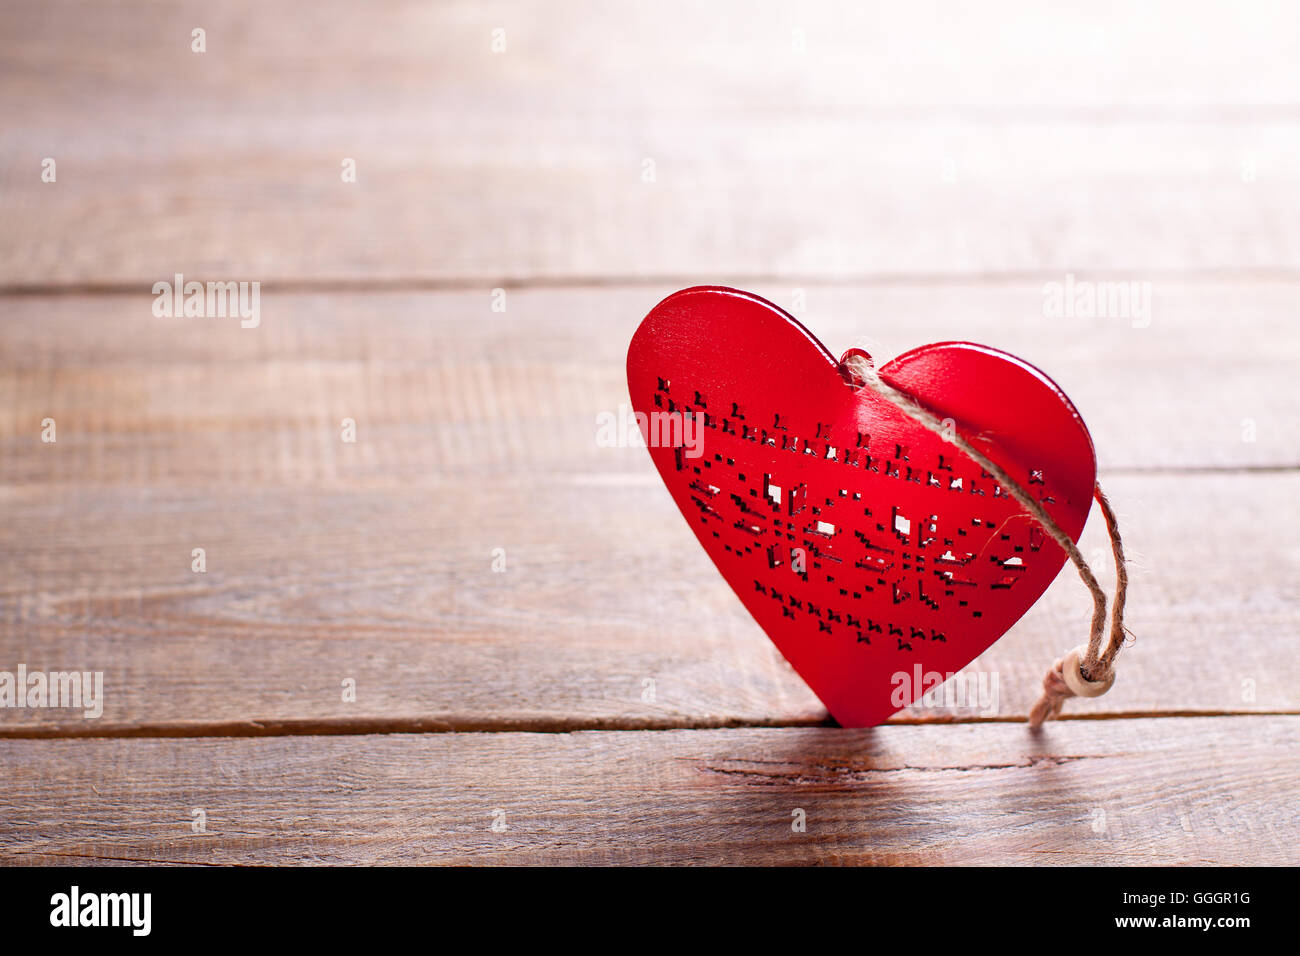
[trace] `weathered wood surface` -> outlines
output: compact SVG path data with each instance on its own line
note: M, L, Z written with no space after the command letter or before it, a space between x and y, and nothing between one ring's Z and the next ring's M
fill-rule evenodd
M29 0L0 9L0 114L6 118L0 155L0 284L13 289L89 283L143 288L178 271L200 278L454 282L585 276L821 276L981 274L1099 269L1141 273L1235 269L1296 271L1300 200L1300 80L1294 67L1295 8L1280 3L1123 5L1074 13L1011 1L969 10L899 3L860 9L838 3L715 5L690 2L590 4L338 2L102 3ZM43 158L57 160L57 184L40 181ZM357 160L357 182L341 182L342 159ZM193 28L206 29L206 53L191 52ZM505 30L505 52L492 53L493 29Z
M654 475L626 479L555 477L350 483L327 488L72 486L9 488L0 536L0 659L34 668L104 670L107 687L104 717L86 722L59 710L0 710L2 732L59 724L76 733L102 733L120 725L172 725L180 722L421 720L451 726L685 726L822 720L825 712L777 654L705 557ZM1300 576L1295 550L1284 541L1297 490L1297 475L1124 475L1107 483L1121 507L1134 560L1130 625L1138 640L1124 654L1116 689L1095 701L1070 703L1070 714L1291 711L1300 706L1295 640ZM1073 572L1064 571L1043 599L971 669L998 675L997 709L944 711L934 717L1024 716L1050 660L1084 638L1091 603ZM1095 515L1082 544L1100 560L1105 541ZM191 551L206 549L207 573L191 572ZM343 703L341 681L357 680L357 702ZM492 572L492 548L505 548L506 571ZM643 700L646 680L654 681L654 701Z
M219 739L0 741L7 785L0 792L0 860L7 864L88 862L273 863L547 863L1098 864L1291 864L1300 862L1300 824L1294 802L1298 765L1277 758L1300 747L1300 716L1067 721L1036 735L1019 725L891 726L863 732L810 728L556 734L453 734ZM806 832L793 830L797 810L804 811ZM198 809L207 832L195 833Z
M225 724L374 726L693 726L821 721L825 712L771 648L697 547L639 447L599 447L595 417L627 402L620 353L633 325L659 293L648 288L511 292L505 314L491 312L488 293L268 295L260 327L242 330L234 320L155 319L147 296L15 297L0 333L0 469L9 519L0 529L0 661L105 670L109 693L100 722L71 721L63 711L0 710L0 732L198 731ZM1181 283L1152 327L1076 322L1044 327L1039 289L1023 284L808 289L809 321L838 351L869 329L879 355L952 336L995 341L1048 367L1072 393L1099 438L1103 479L1117 504L1135 568L1129 623L1137 635L1114 693L1070 708L1079 713L1290 711L1296 708L1297 555L1286 543L1300 524L1294 501L1300 476L1283 467L1299 447L1300 393L1283 385L1300 357L1287 327L1292 283ZM1078 580L1067 571L1016 629L973 666L998 675L998 707L927 715L1023 717L1049 661L1082 638L1090 604ZM1195 374L1210 342L1236 394ZM1100 568L1109 564L1095 516L1083 547ZM1223 335L1224 308L1236 301L1242 324ZM358 701L344 704L339 686L349 676L358 682ZM341 442L342 418L357 419L357 443ZM58 442L40 441L41 420L55 418ZM207 573L191 572L192 549L206 549ZM506 572L492 573L492 548L505 548ZM1256 442L1244 441L1240 418L1256 422ZM643 701L644 681L655 681L655 700Z
M1300 343L1293 314L1300 287L1300 82L1290 5L1161 3L1073 13L1007 0L971 11L915 6L635 4L198 2L27 2L0 9L0 666L105 671L104 717L0 708L0 862L1295 863L1300 550ZM626 403L622 355L635 323L667 292L699 282L744 285L792 311L835 352L864 346L881 360L924 342L966 338L1018 353L1056 378L1088 421L1133 560L1132 631L1115 689L1034 737L1021 724L1048 661L1081 639L1090 604L1068 569L1016 628L968 669L997 681L996 706L910 710L876 731L837 731L703 557L639 448L599 446L595 418ZM261 321L154 318L151 285L181 272L189 279L262 282ZM1045 283L1079 280L1150 282L1150 314L1055 319L1045 307ZM1096 518L1082 545L1104 567ZM340 441L341 419L357 421L357 443ZM190 52L193 28L206 29L207 53ZM807 811L807 833L790 831L793 809ZM44 418L57 421L57 443L40 441Z
M242 330L236 318L155 319L148 288L136 295L22 296L0 298L0 480L6 483L123 482L276 484L514 474L651 473L642 449L598 447L596 416L626 406L625 348L637 323L672 286L507 290L504 313L493 312L490 287L471 292L262 294L260 326ZM1102 475L1122 470L1297 467L1300 463L1300 390L1291 386L1300 356L1294 313L1300 282L1175 280L1154 286L1151 325L1140 329L1127 319L1047 319L1041 281L842 287L758 286L753 289L794 312L837 355L855 344L884 359L927 342L965 339L1006 349L1041 367L1069 393L1094 435ZM40 421L49 415L60 423L57 448L40 444ZM359 423L356 446L341 446L339 424L347 416Z

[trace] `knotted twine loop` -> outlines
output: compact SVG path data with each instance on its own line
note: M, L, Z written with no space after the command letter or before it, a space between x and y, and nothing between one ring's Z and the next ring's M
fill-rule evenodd
M1000 466L917 401L880 379L868 356L859 350L850 350L840 364L853 386L869 388L877 395L966 454L987 472L1026 510L1067 554L1094 598L1094 608L1088 642L1055 661L1043 680L1043 694L1028 714L1030 727L1037 728L1046 720L1058 716L1065 701L1072 696L1096 697L1110 689L1115 679L1114 662L1126 635L1123 619L1128 579L1122 543L1115 514L1099 483L1095 483L1093 493L1103 515L1112 547L1117 579L1109 635L1104 647L1107 597L1075 543L1033 497Z

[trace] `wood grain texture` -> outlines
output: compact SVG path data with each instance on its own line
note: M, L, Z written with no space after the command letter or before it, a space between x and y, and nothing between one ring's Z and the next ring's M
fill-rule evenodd
M157 320L146 296L16 296L0 333L0 475L8 520L0 529L0 662L105 670L109 693L101 721L78 721L59 711L0 710L4 733L313 729L328 720L350 727L677 726L821 722L825 712L771 648L696 546L640 448L598 446L595 417L627 402L621 353L658 289L512 290L505 313L491 313L489 291L266 296L262 326L244 330L233 320ZM1295 471L1280 470L1300 446L1298 394L1284 385L1299 356L1288 328L1294 283L1177 282L1146 329L1121 321L1045 321L1036 284L1010 283L805 289L807 322L836 350L863 343L881 357L925 341L959 337L992 342L1040 363L1070 391L1099 439L1103 479L1118 508L1135 567L1130 625L1138 636L1116 691L1071 713L1278 712L1297 707L1295 659L1286 649L1297 630ZM973 666L998 677L998 706L914 715L954 719L1024 716L1046 665L1085 634L1087 593L1067 572L1016 629ZM1095 519L1084 538L1085 553L1102 568L1108 561ZM1212 351L1224 384L1189 374ZM340 441L341 418L357 419L358 442ZM358 702L342 703L341 680L358 680ZM54 417L59 441L40 442L40 422ZM208 572L191 573L191 551L206 549ZM505 548L507 572L491 573L491 550ZM1242 441L1244 418L1256 422L1256 442ZM644 680L655 681L655 701L643 701ZM1224 315L1240 318L1234 333L1224 334ZM1235 465L1267 470L1217 474ZM778 302L793 290L765 289Z
M282 863L887 864L1297 864L1300 829L1292 794L1300 782L1295 762L1278 758L1300 746L1300 717L1239 717L1061 723L1036 736L1017 724L878 728L871 731L804 729L553 734L472 734L181 740L0 741L7 785L0 793L0 857L6 864L166 862L216 864ZM193 833L194 809L204 810L207 833ZM795 810L805 811L806 833L792 830Z
M188 722L404 721L446 729L513 726L698 726L822 721L825 711L777 654L704 555L654 474L631 478L552 477L347 483L328 488L172 487L151 484L9 488L4 494L9 521L0 526L0 661L42 669L103 670L107 686L104 717L92 722L60 710L0 709L0 727L10 734L57 726L70 733L103 733ZM1129 623L1137 641L1122 655L1118 685L1105 698L1069 704L1069 714L1288 711L1300 708L1300 672L1290 646L1300 628L1297 554L1290 544L1300 475L1262 473L1249 475L1134 475L1109 480L1134 561ZM1023 718L1051 659L1083 640L1091 605L1085 588L1066 570L1016 627L970 667L997 681L998 700L909 718ZM1086 555L1105 568L1105 538L1095 513L1081 543ZM207 573L191 572L191 551L206 549ZM357 680L358 701L342 702L341 681ZM506 571L492 572L492 548L505 549ZM647 679L654 682L654 701L642 699Z
M148 284L178 272L209 279L486 281L583 276L799 275L829 277L1124 270L1148 277L1173 270L1297 270L1300 211L1300 84L1294 66L1295 8L1281 3L1120 5L1070 13L1015 0L969 12L922 4L883 4L859 10L832 3L748 5L742 17L727 5L614 3L594 12L588 4L349 2L116 4L25 1L0 10L1 205L9 214L0 241L0 285ZM207 30L207 53L191 53L191 29ZM57 183L40 181L43 158L58 161ZM357 183L341 182L342 159L357 160ZM492 54L492 30L505 30L506 52Z
M1066 10L1015 0L970 9L913 3L656 4L298 0L286 3L17 0L0 11L0 669L103 670L104 715L0 707L0 863L452 863L1297 864L1300 605L1300 345L1294 314L1300 279L1300 90L1293 5L1252 0L1228 10L1198 1ZM1131 629L1115 689L1033 735L1022 724L1047 664L1084 635L1090 602L1069 569L1014 629L966 670L993 696L971 706L912 708L874 731L838 731L704 557L639 447L600 447L596 417L625 406L624 351L637 321L665 294L698 282L742 285L792 311L836 354L857 345L878 360L933 340L979 341L1025 357L1060 382L1089 424L1132 559ZM262 282L261 323L152 316L152 283L186 278ZM1067 278L1151 283L1150 314L1053 319L1044 293ZM1108 563L1096 515L1081 544L1096 566ZM356 420L357 442L340 441L341 419ZM206 30L207 52L190 52L193 28Z
M628 401L624 367L627 344L639 320L673 287L507 290L504 313L492 312L490 287L466 292L263 294L259 327L241 330L237 319L155 319L147 287L135 295L8 297L0 330L0 481L14 484L152 481L169 484L298 484L340 480L422 480L431 476L648 473L648 459L639 448L601 448L596 441L598 414L618 412ZM1293 313L1300 282L1174 280L1154 286L1149 328L1124 319L1045 318L1043 284L1036 281L868 286L757 286L753 290L794 312L837 356L851 346L865 347L880 360L931 341L966 340L1003 348L1041 367L1069 393L1093 433L1102 474L1134 469L1300 466L1300 391L1290 385L1300 354ZM49 415L59 423L58 445L40 443L40 422ZM358 443L341 445L339 426L345 416L358 421Z

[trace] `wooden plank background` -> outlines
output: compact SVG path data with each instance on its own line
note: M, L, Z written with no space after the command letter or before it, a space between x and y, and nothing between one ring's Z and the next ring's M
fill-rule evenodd
M29 825L8 829L0 845L10 863L469 863L615 863L1054 864L1239 863L1247 840L1254 862L1281 865L1295 860L1293 774L1275 755L1300 745L1300 718L1183 718L1180 729L1204 748L1193 753L1167 720L1065 721L1046 740L999 725L889 726L863 732L808 728L633 732L429 734L301 738L295 737L120 740L0 741L0 751L14 763L0 806ZM791 829L795 810L805 811L806 832Z
M0 535L0 668L104 670L104 717L81 721L66 711L0 709L0 857L8 862L1131 862L1294 863L1300 552L1300 338L1294 314L1300 283L1300 72L1293 11L1283 4L1118 6L1073 13L1006 1L977 12L914 3L713 5L458 3L18 3L0 7ZM702 555L641 449L599 447L595 417L627 402L622 359L635 323L669 291L696 283L738 283L792 310L834 351L864 346L880 361L923 342L967 338L1021 354L1057 379L1088 421L1132 557L1131 644L1110 695L1067 705L1067 719L1034 736L1021 725L1047 662L1082 638L1090 600L1069 570L1014 629L969 668L997 678L998 706L986 712L909 709L872 733L836 730ZM189 279L262 282L261 321L155 318L151 285L181 272ZM1043 286L1066 278L1150 282L1150 317L1050 318ZM1081 544L1103 566L1104 536L1094 515ZM788 814L811 803L809 834L794 840ZM191 832L191 808L208 807L211 834ZM56 419L58 442L41 442L42 419ZM505 834L488 829L497 807L512 821ZM341 419L357 421L357 442L340 441ZM357 183L340 180L343 159L356 159Z

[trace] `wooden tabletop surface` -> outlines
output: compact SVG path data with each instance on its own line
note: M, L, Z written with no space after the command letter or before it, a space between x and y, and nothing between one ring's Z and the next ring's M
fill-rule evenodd
M49 708L0 708L0 863L1300 863L1300 660L1300 68L1296 12L1283 4L1160 3L1073 11L1000 0L991 6L519 2L94 3L29 0L0 8L0 669L103 672L102 716ZM1034 734L1023 723L1047 664L1086 636L1089 596L1068 568L1017 626L969 667L998 680L999 705L988 713L912 707L875 730L842 730L775 651L697 545L642 449L600 447L596 417L628 402L623 361L633 328L665 294L695 283L740 285L790 309L834 352L861 345L880 360L931 340L972 339L1021 355L1058 380L1087 420L1132 559L1130 629L1115 688ZM258 319L155 316L154 283L185 280L261 283ZM1046 283L1149 283L1149 315L1051 316ZM1095 513L1080 544L1100 561L1106 538Z

